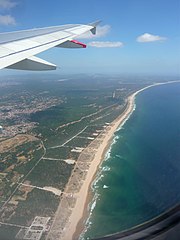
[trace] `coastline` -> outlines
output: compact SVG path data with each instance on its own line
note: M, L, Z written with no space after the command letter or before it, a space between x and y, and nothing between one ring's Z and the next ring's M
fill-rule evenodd
M95 141L100 140L98 146L92 157L92 159L89 164L83 181L80 181L79 188L76 192L73 192L73 200L74 200L73 204L66 204L62 202L59 207L52 226L47 239L61 239L65 240L69 239L78 239L80 234L84 228L84 222L87 218L88 212L87 208L89 203L92 198L91 185L95 178L100 164L101 164L112 142L113 137L115 132L120 128L129 117L134 110L135 102L135 98L137 94L144 90L154 86L166 84L171 83L178 82L180 81L172 81L174 82L157 83L150 85L139 90L130 95L126 98L127 103L126 107L122 114L111 123L106 129L105 133L99 135ZM67 185L65 192L72 195L72 188L69 186L73 179L72 176ZM63 213L64 215L63 208L71 208L66 211L66 217L62 224L62 220L60 221L59 219L64 217ZM65 198L67 202L67 197L65 197Z
M131 95L127 98L127 106L123 113L110 124L109 128L106 132L106 134L101 145L99 147L92 161L87 174L86 178L83 183L80 190L76 196L77 198L76 203L72 212L71 216L69 217L69 221L67 225L64 233L61 239L65 240L70 239L74 239L74 240L79 238L79 234L83 228L84 226L83 221L87 214L87 207L89 203L88 198L89 198L89 194L91 194L91 185L94 180L96 174L99 166L102 162L104 159L104 157L112 142L113 136L119 127L123 124L133 111L134 107L134 103L135 97L138 93L154 85L151 85L137 91Z

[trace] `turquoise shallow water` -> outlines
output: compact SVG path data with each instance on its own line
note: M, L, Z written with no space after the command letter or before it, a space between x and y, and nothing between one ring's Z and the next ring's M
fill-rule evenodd
M129 119L120 130L116 132L114 140L110 150L107 154L106 158L102 165L98 176L93 186L95 195L91 208L92 212L87 224L87 231L83 237L85 239L106 235L124 230L148 220L156 216L176 204L180 202L180 83L173 83L154 87L141 92L136 98L136 108Z

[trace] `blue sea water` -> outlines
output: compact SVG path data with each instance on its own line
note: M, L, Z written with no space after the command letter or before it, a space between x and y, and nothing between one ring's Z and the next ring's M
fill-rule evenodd
M115 133L114 141L102 165L96 180L93 185L94 193L94 199L91 205L91 213L86 226L87 231L83 235L82 239L89 239L121 231L127 229L150 219L156 216L180 202L180 83L172 83L153 87L145 90L137 95L136 100L136 109L122 128Z

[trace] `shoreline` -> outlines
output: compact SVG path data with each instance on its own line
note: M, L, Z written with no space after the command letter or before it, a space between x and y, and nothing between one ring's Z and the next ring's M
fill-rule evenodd
M74 233L72 237L72 240L78 240L80 236L83 232L85 228L86 220L88 220L89 214L90 212L89 205L92 201L94 197L94 194L92 189L92 185L96 179L98 171L100 166L103 162L105 158L105 156L108 151L109 150L112 143L112 141L114 133L111 138L108 142L106 146L103 151L100 161L100 162L97 167L96 172L94 174L93 178L92 178L88 188L88 192L86 197L86 201L84 207L83 214L76 227L76 231ZM121 116L123 114L122 112Z
M110 146L111 145L114 134L121 125L123 124L133 111L134 107L135 96L140 92L154 85L151 85L139 90L127 97L127 105L125 109L121 115L112 122L109 126L110 129L106 131L106 134L95 155L90 165L86 178L83 183L77 197L76 203L72 212L71 216L69 217L69 221L65 229L65 231L61 239L65 240L69 239L78 240L80 232L84 229L84 221L86 217L88 214L88 210L87 208L89 203L88 199L90 194L92 194L91 187L91 185L94 180L100 164L101 164L104 159L104 157Z
M73 200L74 198L73 206L70 206L64 203L60 203L61 206L59 206L57 212L57 216L56 216L52 227L49 233L47 238L48 240L53 239L72 240L78 240L80 235L83 231L85 226L85 221L89 213L88 206L92 199L93 194L91 188L91 186L96 177L97 172L105 157L105 155L110 147L115 133L127 120L130 116L134 110L135 103L135 99L136 95L145 90L152 87L156 86L171 83L178 82L180 81L171 81L173 82L157 83L153 84L145 87L136 91L126 98L126 107L124 111L108 126L104 134L100 134L94 141L99 140L100 142L93 156L91 161L88 166L84 179L80 182L78 191L73 193ZM70 208L66 214L67 215L64 222L63 226L60 225L61 222L57 219L64 217L62 215L62 210L66 207ZM73 179L73 176L71 176L66 189L67 194L71 194L71 187L69 187L70 183ZM51 235L51 230L55 233Z

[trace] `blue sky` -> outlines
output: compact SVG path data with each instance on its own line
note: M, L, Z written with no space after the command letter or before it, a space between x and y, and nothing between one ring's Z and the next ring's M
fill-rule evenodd
M13 31L37 27L42 27L58 25L70 23L88 23L99 19L102 20L96 38L89 38L79 39L88 45L88 49L52 49L38 55L39 56L59 66L61 70L56 70L61 73L111 73L132 74L136 73L149 74L180 74L180 0L75 0L50 0L0 0L0 32Z

